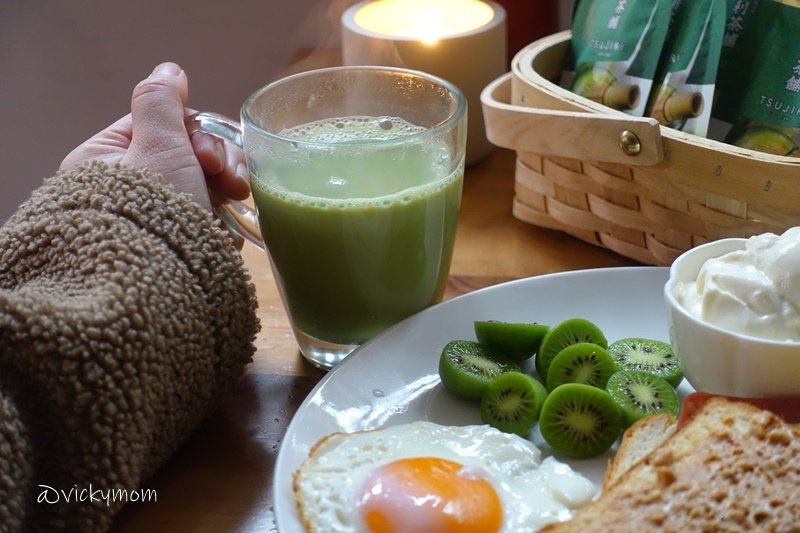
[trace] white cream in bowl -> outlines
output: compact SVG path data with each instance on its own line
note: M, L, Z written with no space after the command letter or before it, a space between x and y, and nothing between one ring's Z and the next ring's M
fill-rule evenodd
M792 228L781 235L765 234L747 239L732 238L719 240L688 250L673 262L665 289L665 297L669 307L670 337L687 379L696 390L725 395L748 397L800 396L800 228Z
M704 321L741 334L780 341L800 341L800 226L788 230L782 235L767 233L746 240L743 247L706 260L699 272L696 279L677 283L674 288L674 294L678 302L693 315Z

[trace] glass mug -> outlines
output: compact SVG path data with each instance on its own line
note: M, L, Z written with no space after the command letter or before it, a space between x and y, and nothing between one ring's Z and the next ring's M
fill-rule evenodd
M240 124L213 113L199 113L187 119L188 132L204 131L244 148L256 212L244 204L227 200L214 210L234 232L265 250L302 355L317 367L329 369L364 342L400 320L442 299L449 271L461 198L466 138L466 101L460 90L445 80L420 72L388 67L334 67L296 74L267 85L249 96L241 108Z

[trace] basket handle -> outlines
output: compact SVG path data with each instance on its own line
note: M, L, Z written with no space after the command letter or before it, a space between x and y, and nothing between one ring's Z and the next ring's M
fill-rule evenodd
M654 165L665 159L659 123L654 119L586 112L564 111L521 106L510 104L512 73L507 73L486 86L481 93L481 100L488 139L495 145L515 150L544 155L584 160L632 165Z

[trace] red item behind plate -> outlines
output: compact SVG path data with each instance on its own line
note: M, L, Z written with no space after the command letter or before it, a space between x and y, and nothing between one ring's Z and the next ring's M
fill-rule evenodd
M680 427L696 413L705 402L714 397L722 397L734 401L742 401L772 412L780 417L786 422L792 424L796 424L800 423L800 397L770 398L745 398L716 395L702 392L692 392L686 396L682 404L678 420L678 427Z

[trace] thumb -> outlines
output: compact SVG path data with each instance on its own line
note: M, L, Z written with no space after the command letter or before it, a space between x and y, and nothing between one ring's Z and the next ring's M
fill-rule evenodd
M132 137L130 147L122 162L140 168L146 168L159 173L180 191L191 192L202 205L209 205L205 184L204 174L195 157L192 145L184 124L185 104L188 98L188 80L182 69L175 63L164 63L157 66L149 77L141 82L134 88L131 105L132 125Z

